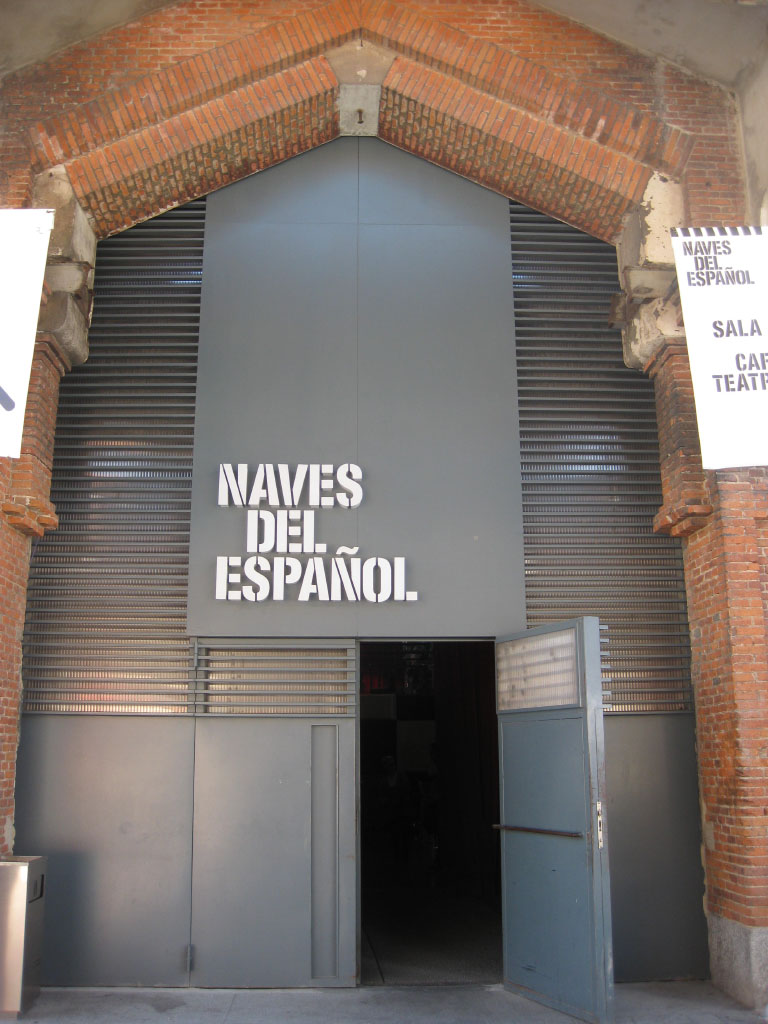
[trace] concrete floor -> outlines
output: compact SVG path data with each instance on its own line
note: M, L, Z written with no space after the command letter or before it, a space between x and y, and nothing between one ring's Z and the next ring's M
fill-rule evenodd
M363 985L392 985L396 986L458 984L490 986L501 982L503 976L502 957L502 933L500 909L487 906L484 902L435 887L427 889L417 887L408 889L366 890L363 895L363 924L361 950L361 976Z
M442 1024L572 1024L573 1019L506 992L501 986L463 985L421 986L360 987L356 989L254 990L150 989L44 989L23 1019L29 1024L185 1024L408 1024L424 1024L438 1021ZM616 986L615 1024L754 1024L767 1018L739 1007L707 982L668 982Z

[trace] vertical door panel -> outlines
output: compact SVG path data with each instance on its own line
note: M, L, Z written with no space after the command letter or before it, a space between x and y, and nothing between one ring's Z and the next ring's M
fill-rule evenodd
M596 619L585 619L529 631L498 644L503 909L504 921L504 977L506 986L585 1020L603 1022L611 1019L612 987L612 958L607 848L598 835L598 806L604 807L603 778L602 693L599 664L599 627Z
M17 853L48 855L43 963L43 983L50 985L123 985L174 986L187 984L186 951L189 934L189 896L191 867L193 724L192 719L140 716L41 715L24 717L18 767Z
M198 718L195 769L195 819L192 900L193 985L208 987L284 987L355 984L356 977L354 800L340 799L340 790L354 794L354 720L328 724L305 719L284 720L243 718L226 720Z
M560 712L528 714L502 718L500 725L503 735L503 775L513 783L504 789L504 822L520 821L532 827L570 831L586 831L586 817L582 717L580 712ZM547 764L544 760L551 751L551 759Z

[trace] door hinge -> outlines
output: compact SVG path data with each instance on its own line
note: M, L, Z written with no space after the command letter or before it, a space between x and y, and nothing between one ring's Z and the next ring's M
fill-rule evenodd
M597 829L598 849L603 849L604 844L603 829L603 819L602 804L601 800L596 802L597 822Z
M185 954L186 972L191 973L194 968L194 962L195 948L193 944L187 944Z

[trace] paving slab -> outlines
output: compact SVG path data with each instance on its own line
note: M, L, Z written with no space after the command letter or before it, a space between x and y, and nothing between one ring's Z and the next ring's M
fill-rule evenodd
M500 985L427 985L419 986L377 986L348 989L236 990L110 988L45 988L23 1019L30 1024L227 1024L425 1024L438 1021L442 1024L571 1024L574 1019L508 992ZM737 1005L707 982L668 982L616 986L615 1024L765 1024L766 1017Z

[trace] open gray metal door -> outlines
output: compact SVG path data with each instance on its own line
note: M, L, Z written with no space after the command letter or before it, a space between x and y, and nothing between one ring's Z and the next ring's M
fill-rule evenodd
M613 979L608 855L604 822L604 768L599 626L597 618L582 618L535 629L497 640L497 704L500 746L502 867L505 987L577 1017L600 1024L611 1020Z

